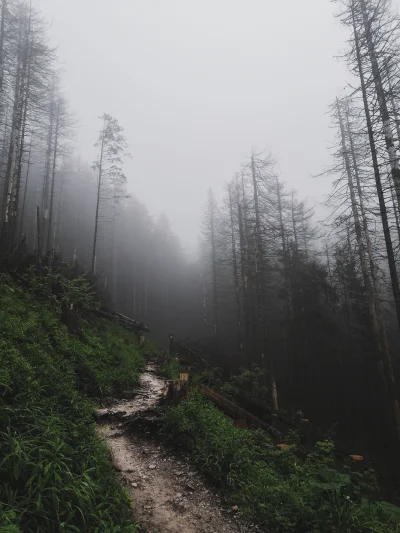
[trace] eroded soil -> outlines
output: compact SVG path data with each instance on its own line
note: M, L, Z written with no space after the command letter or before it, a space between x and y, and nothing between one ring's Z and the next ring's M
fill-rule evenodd
M156 442L129 428L129 418L138 413L149 410L157 405L166 390L165 381L157 375L155 367L149 363L146 371L142 376L140 388L133 399L120 402L107 409L99 410L100 418L108 423L99 426L99 430L110 446L115 466L121 473L124 482L135 503L135 518L147 533L252 533L260 530L243 522L237 509L233 509L224 505L216 491L206 485L191 464L189 458L180 456Z

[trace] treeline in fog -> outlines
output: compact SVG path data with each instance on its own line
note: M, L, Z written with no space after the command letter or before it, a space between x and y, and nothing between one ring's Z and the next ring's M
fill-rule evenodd
M183 297L189 298L188 291L181 288L191 274L186 265L178 240L173 234L166 216L154 220L140 202L126 191L126 177L123 170L124 162L129 155L129 148L118 120L105 113L99 119L99 137L93 140L98 154L93 166L79 156L79 148L74 141L75 124L62 93L56 53L49 45L46 33L46 23L30 3L15 1L3 1L1 9L0 38L0 156L1 256L5 259L26 252L51 259L54 253L83 271L96 273L98 286L104 290L111 304L121 312L149 324L158 337L167 339L170 330L186 312L181 309L186 306Z
M99 137L93 140L99 156L91 167L73 143L74 123L62 94L55 52L48 44L45 23L31 5L14 0L1 2L0 43L0 157L1 255L7 260L27 251L50 264L56 254L82 271L91 272L115 309L149 325L163 343L172 332L192 346L203 348L214 365L222 365L228 374L255 367L262 369L272 411L295 409L325 428L335 426L339 440L358 453L381 452L389 446L396 450L400 436L400 410L398 398L400 299L398 254L400 233L399 19L392 14L388 0L344 0L335 2L340 20L348 28L349 42L344 59L349 67L349 89L332 104L332 126L338 135L332 151L332 167L314 179L333 179L332 193L327 197L324 222L316 224L312 206L286 186L271 155L254 151L221 193L206 193L199 262L189 263L165 216L153 219L139 200L127 192L124 162L130 156L128 143L118 120L105 113L99 120ZM133 187L140 176L129 176ZM296 160L292 161L292 173L296 175Z
M267 384L272 410L299 408L317 424L334 427L337 437L348 448L382 457L382 450L396 450L400 436L399 383L395 381L399 371L399 350L400 296L398 275L400 182L399 151L399 18L392 13L389 1L361 0L336 1L338 17L349 33L348 48L344 58L349 68L349 89L332 104L332 127L337 131L336 144L332 148L332 167L314 179L333 179L332 192L326 200L326 218L317 225L311 207L293 191L287 190L271 156L254 152L226 188L224 200L217 203L212 190L208 193L203 224L203 257L204 316L209 342L214 342L215 350L226 355L225 364L233 373L240 364L248 368L253 364L267 371ZM296 160L291 167L296 174Z

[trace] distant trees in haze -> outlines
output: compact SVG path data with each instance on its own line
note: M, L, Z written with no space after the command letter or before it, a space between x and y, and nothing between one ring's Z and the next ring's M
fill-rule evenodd
M123 172L123 160L126 156L127 142L123 134L123 129L115 118L108 114L104 114L101 118L102 122L102 127L97 141L95 145L100 151L99 159L93 163L93 168L97 175L98 187L97 185L97 192L95 223L92 259L92 272L95 274L97 237L99 224L100 204L105 201L112 201L114 206L117 199L117 190L126 183L126 177Z
M47 133L48 164L51 158L51 147L54 141L54 130L45 133L48 116L53 115L53 104L49 104L54 84L55 72L52 68L54 60L54 51L48 46L45 34L45 26L40 16L31 5L23 2L6 1L2 3L0 27L0 108L1 170L3 189L1 211L1 250L11 251L19 240L18 229L18 219L20 212L21 189L28 150L27 149L33 139L39 144L43 144ZM49 163L46 173L44 201L48 198L50 191L48 186L51 168Z
M2 258L12 258L23 250L40 257L49 268L56 253L78 269L92 273L106 300L119 311L149 325L162 344L171 332L207 352L212 362L235 374L241 367L260 369L272 412L300 410L324 428L337 424L338 439L360 451L381 451L387 441L396 450L400 436L399 373L400 288L399 283L400 221L400 126L399 19L391 13L389 0L337 0L339 18L349 31L349 44L345 59L350 71L352 89L338 96L330 108L336 137L332 155L333 190L325 202L330 212L322 228L313 224L313 208L282 181L272 155L253 151L226 187L221 202L214 191L205 191L200 260L188 261L165 215L154 220L136 197L128 195L124 167L129 148L121 124L109 114L103 114L96 146L99 153L92 169L71 149L73 123L61 91L55 51L48 45L45 22L30 3L13 0L2 0L0 10L0 242Z
M55 50L49 45L46 33L46 23L30 1L3 0L0 4L0 261L13 263L14 258L26 252L33 253L50 268L55 253L81 270L92 271L110 304L131 316L149 323L162 339L179 319L183 298L178 288L188 274L182 273L185 263L180 246L165 217L155 222L137 199L128 197L123 164L128 155L128 145L121 125L110 114L103 114L97 143L98 157L91 168L73 151L73 121L62 93Z

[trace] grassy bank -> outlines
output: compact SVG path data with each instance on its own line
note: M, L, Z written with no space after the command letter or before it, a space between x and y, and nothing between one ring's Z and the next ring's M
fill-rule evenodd
M203 398L198 392L175 407L168 408L165 415L165 433L190 450L193 459L200 471L220 487L232 505L237 505L243 513L260 523L270 531L279 532L314 533L396 533L400 531L400 509L388 503L378 501L378 492L374 474L370 471L363 474L352 472L347 465L336 466L334 462L333 443L329 441L319 443L314 451L306 458L300 456L295 446L289 446L280 451L265 432L235 429L231 420Z
M118 482L110 460L109 452L96 435L94 400L120 394L136 385L143 362L133 335L106 321L98 320L83 322L81 336L72 336L60 321L60 310L58 306L16 286L7 276L1 275L0 281L0 532L80 532L129 533L137 530L131 521L131 503Z

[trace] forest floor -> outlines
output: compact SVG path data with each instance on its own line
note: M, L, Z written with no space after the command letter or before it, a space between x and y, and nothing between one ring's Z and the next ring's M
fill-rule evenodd
M108 443L111 449L114 465L120 472L129 493L134 501L134 515L145 533L246 533L261 532L256 526L252 526L243 521L237 509L226 506L215 488L206 483L192 465L189 458L164 445L160 439L155 440L141 432L132 431L129 420L157 406L166 391L166 383L157 373L155 365L149 363L142 376L140 389L135 392L133 399L121 401L99 411L99 432Z

